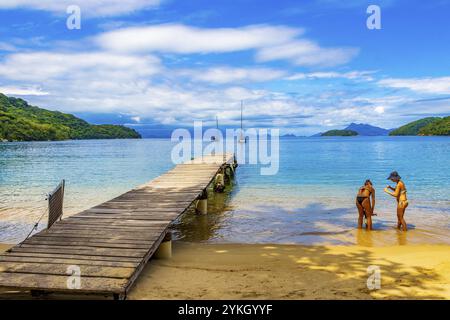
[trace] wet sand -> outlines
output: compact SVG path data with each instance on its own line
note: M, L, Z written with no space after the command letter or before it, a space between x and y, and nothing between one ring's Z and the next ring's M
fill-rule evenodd
M450 299L450 245L416 245L375 247L353 246L232 244L210 244L179 242L174 242L174 250L172 259L166 260L153 259L146 267L129 293L128 299ZM368 290L367 285L368 274L367 269L370 265L379 266L381 271L381 288L377 290ZM12 245L0 244L0 252L5 250ZM58 299L72 299L68 295ZM21 298L29 299L29 295L25 295Z
M128 299L450 299L450 245L419 245L376 247L350 246L257 245L237 244L202 244L178 242L174 244L174 257L169 260L152 260L141 275L129 295ZM367 268L372 265L379 266L381 271L381 289L372 291L367 288Z

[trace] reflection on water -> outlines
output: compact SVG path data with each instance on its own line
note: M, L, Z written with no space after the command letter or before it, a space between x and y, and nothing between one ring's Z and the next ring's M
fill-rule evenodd
M209 193L209 215L197 216L192 208L173 227L177 239L188 241L262 243L284 243L359 244L367 246L419 243L450 243L450 196L450 169L448 171L450 139L443 137L360 137L356 138L304 139L292 139L280 140L280 172L273 176L261 176L259 166L239 165L233 187L222 194ZM62 178L66 179L65 216L70 215L110 199L165 172L173 166L170 160L172 142L162 139L139 140L77 141L24 143L0 143L0 242L18 242L27 234L46 207L45 194L53 189ZM373 233L356 229L357 217L354 194L366 178L371 178L377 191L376 214ZM381 191L387 185L386 176L394 169L399 171L406 183L410 204L405 214L410 229L407 233L396 231L396 201Z

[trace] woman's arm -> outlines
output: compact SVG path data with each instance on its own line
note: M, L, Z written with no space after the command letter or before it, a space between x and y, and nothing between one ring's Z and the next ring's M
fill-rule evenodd
M401 191L401 186L399 182L396 187L394 192L390 192L387 186L384 190L384 191L392 196L397 198L399 195ZM392 187L391 189L393 189Z
M374 212L375 204L375 190L376 189L372 188L371 198L372 202L372 212Z

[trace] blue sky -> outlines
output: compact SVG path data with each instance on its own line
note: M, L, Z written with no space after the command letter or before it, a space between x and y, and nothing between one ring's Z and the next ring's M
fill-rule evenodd
M216 114L224 125L238 125L240 99L245 101L246 125L256 127L272 126L281 128L283 133L310 134L330 129L341 128L351 122L362 122L390 128L430 115L450 115L450 0L427 1L385 0L374 1L352 0L265 1L247 0L234 1L118 0L6 0L0 2L0 91L8 95L21 97L40 107L78 114L91 121L174 127L192 124L194 120L214 121ZM382 30L369 30L366 26L368 4L380 5ZM81 30L68 30L66 7L76 3L81 9Z

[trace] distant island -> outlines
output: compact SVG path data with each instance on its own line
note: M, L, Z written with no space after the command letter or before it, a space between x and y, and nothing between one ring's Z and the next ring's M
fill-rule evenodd
M356 136L359 134L355 131L351 130L331 130L321 134L321 136Z
M366 124L359 124L353 123L341 130L331 130L324 133L319 133L312 136L313 137L328 136L353 136L357 135L362 136L436 136L450 136L450 116L442 118L438 117L430 117L418 120L407 124L396 129L386 129Z
M316 134L311 137L330 136L353 136L357 135L362 136L387 136L393 130L378 127L367 124L359 123L361 124L352 123L345 128L341 130L331 130L324 133L322 132Z
M285 138L297 138L297 136L293 134L290 133L288 134L283 135L280 137Z
M85 121L72 115L55 111L51 111L29 105L26 101L18 98L8 97L0 93L0 141L47 141L93 139L137 139L142 138L140 134L134 130L120 125L92 125Z
M442 136L450 136L450 116L442 118L438 117L430 117L415 121L407 124L395 130L390 133L391 136Z

